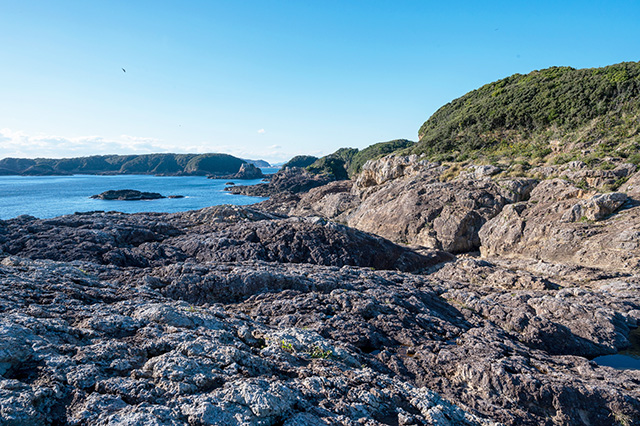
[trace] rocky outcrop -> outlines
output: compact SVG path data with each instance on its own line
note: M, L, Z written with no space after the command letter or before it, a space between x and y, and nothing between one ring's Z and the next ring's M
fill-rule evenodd
M129 423L148 424L381 425L386 424L483 425L592 424L613 425L621 419L632 424L640 419L639 373L596 366L581 355L609 353L628 344L624 336L640 317L640 280L625 276L591 282L588 292L578 286L557 290L554 276L542 281L524 271L471 259L448 265L430 276L358 268L287 263L174 261L161 267L139 268L89 262L58 262L5 256L0 264L0 338L0 388L0 409L5 423L27 425ZM260 217L260 212L238 211L204 211L181 217L181 225Z
M595 169L587 166L587 164L581 161L574 161L558 166L542 166L531 169L529 173L539 178L546 179L559 177L570 181L583 187L588 187L594 189L603 189L609 186L613 186L626 179L634 173L637 169L635 165L627 163L620 163L610 170Z
M480 232L482 255L488 257L497 256L529 258L561 263L617 269L627 271L637 271L640 266L640 208L634 207L616 212L628 202L626 194L620 193L596 194L582 190L561 179L553 179L542 182L533 190L529 201L507 206L498 216L486 223Z
M148 192L143 192L135 190L126 189L124 190L109 190L97 195L93 195L89 198L105 200L123 200L128 201L149 200L165 198L165 197L158 193Z
M233 174L221 176L210 176L207 178L214 179L241 179L245 180L254 179L261 179L265 177L262 172L261 169L250 163L243 163L240 167L239 171Z
M563 180L504 179L491 167L454 168L409 157L368 163L366 180L334 182L300 193L286 191L255 207L220 206L173 214L154 213L132 214L92 212L42 220L27 216L0 222L0 419L8 425L106 424L229 425L611 425L640 423L640 370L617 370L588 360L628 348L630 331L640 325L639 207L625 191L601 194ZM422 247L415 250L319 216L338 218ZM479 247L485 259L465 254L456 257L427 247L466 251ZM378 209L376 215L367 216L366 209ZM292 178L291 188L303 182Z
M288 205L290 215L318 215L345 223L352 227L382 236L395 242L438 249L456 253L476 250L480 247L479 231L485 222L499 213L504 205L526 199L537 181L531 179L503 179L496 182L490 179L500 169L482 166L471 168L456 179L444 181L443 177L451 168L427 161L415 155L406 157L390 156L364 164L363 170L354 183L333 183L310 191ZM265 203L268 209L272 203ZM476 175L484 177L476 180Z
M343 218L343 214L351 211L360 204L359 197L352 193L353 181L349 180L343 180L329 183L320 187L314 188L298 197L295 204L290 207L287 213L293 216L319 216L327 218L331 218L340 222L346 223L346 218Z
M113 265L143 267L187 260L228 262L232 261L259 260L288 263L307 263L342 266L347 265L407 271L417 271L451 259L451 255L441 252L419 254L378 237L318 218L281 218L248 208L229 206L217 206L194 212L167 214L143 214L129 215L114 213L100 213L66 216L45 220L26 217L7 221L0 229L0 249L5 252L31 258L64 261L81 260Z
M295 194L308 191L313 188L327 184L334 179L329 176L310 173L304 169L294 167L283 169L274 174L269 178L269 182L257 185L245 186L238 185L225 188L225 190L235 194L266 197L286 193Z
M630 177L619 189L622 192L626 193L627 195L635 200L635 202L640 202L640 172L637 172Z

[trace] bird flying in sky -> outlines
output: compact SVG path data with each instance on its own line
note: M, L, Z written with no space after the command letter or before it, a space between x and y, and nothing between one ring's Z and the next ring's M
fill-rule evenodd
M122 70L122 71L126 73L126 71L123 67Z

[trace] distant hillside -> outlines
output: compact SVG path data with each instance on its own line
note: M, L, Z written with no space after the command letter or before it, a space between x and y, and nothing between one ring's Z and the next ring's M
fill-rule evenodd
M283 170L285 168L299 167L304 168L312 164L319 159L318 157L306 155L299 155L294 157L287 162L282 165Z
M494 160L507 157L537 160L553 157L560 162L575 159L587 160L609 156L625 158L634 163L640 163L640 62L627 62L601 68L575 69L568 67L556 67L532 72L526 75L517 74L481 87L443 106L426 121L419 130L420 143L405 152L424 153L433 159L459 160L487 157Z
M317 174L328 174L339 180L347 179L361 171L362 167L367 161L402 149L406 149L414 145L415 142L403 139L387 141L374 144L362 150L354 148L342 148L333 153L318 159L306 166L307 171Z
M58 175L81 174L142 174L165 175L226 175L236 173L245 161L230 155L212 153L214 154L157 154L135 155L109 155L59 159L27 159L7 158L0 160L0 175Z
M247 159L243 159L243 161L248 162L246 163L252 164L259 168L268 168L272 167L272 165L266 161L262 160L255 160Z

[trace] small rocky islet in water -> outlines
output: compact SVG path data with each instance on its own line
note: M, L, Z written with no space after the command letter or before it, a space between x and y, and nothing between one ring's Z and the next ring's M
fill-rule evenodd
M151 200L167 198L173 199L176 198L184 198L184 195L170 195L166 197L158 193L152 192L144 192L136 190L125 189L123 190L109 190L97 195L93 195L89 198L95 199L106 200L137 201L142 200Z

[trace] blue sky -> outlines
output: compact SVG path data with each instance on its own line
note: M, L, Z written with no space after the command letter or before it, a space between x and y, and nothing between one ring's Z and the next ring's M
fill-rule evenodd
M68 1L0 1L0 157L50 157L161 152L223 152L247 158L283 161L297 154L326 155L341 147L363 148L377 142L400 138L416 140L419 126L442 105L482 85L507 76L557 65L585 68L640 60L640 1L491 2L370 1Z

